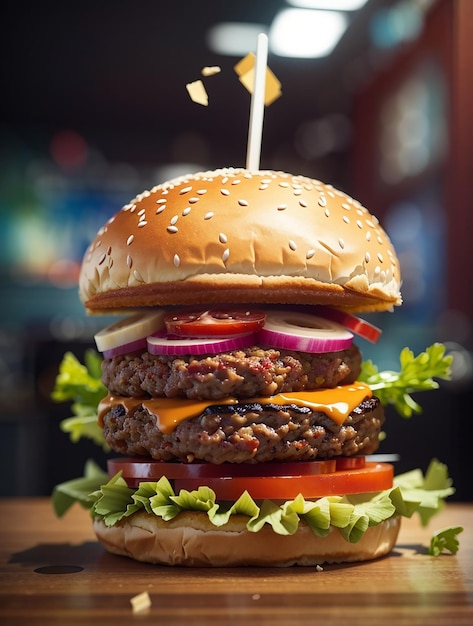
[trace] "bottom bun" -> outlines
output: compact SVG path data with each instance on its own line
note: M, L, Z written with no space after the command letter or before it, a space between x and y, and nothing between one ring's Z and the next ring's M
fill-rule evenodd
M305 522L301 521L295 534L286 536L278 535L267 525L257 533L246 530L247 517L241 516L232 516L226 525L220 528L213 526L204 512L183 512L173 520L165 522L159 517L143 512L139 512L109 528L99 519L94 520L94 529L98 539L109 552L129 557L136 560L161 565L200 567L220 567L253 566L262 567L313 566L325 563L360 562L387 555L394 546L400 529L401 517L393 517L376 526L370 527L358 543L348 543L336 528L332 528L329 534L323 538L317 537Z

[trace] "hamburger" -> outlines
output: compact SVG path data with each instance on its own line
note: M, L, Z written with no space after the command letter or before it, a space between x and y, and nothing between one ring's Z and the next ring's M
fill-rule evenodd
M97 409L99 430L112 453L106 474L88 475L82 503L90 508L97 537L110 552L161 565L208 566L280 566L362 561L388 554L396 543L401 517L426 504L408 497L395 482L393 465L374 461L385 417L383 403L363 377L361 352L353 336L377 342L381 331L359 317L359 313L389 311L401 304L399 262L392 244L376 218L355 199L317 180L281 172L226 168L184 176L159 185L135 197L102 227L85 253L79 277L80 298L89 313L125 315L94 337L102 358L101 383L106 389ZM448 364L437 349L438 376L446 375ZM431 502L452 492L447 478ZM69 490L56 489L56 501ZM77 498L78 483L71 490Z

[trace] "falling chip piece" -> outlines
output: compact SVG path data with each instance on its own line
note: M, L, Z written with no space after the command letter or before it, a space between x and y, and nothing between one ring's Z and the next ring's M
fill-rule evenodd
M256 56L254 53L249 53L233 67L238 76L240 81L249 92L253 93ZM269 68L266 68L265 93L265 97L264 102L267 107L282 95L281 87L281 83Z
M130 601L132 608L133 613L143 612L151 607L151 600L148 592L146 591L131 598Z
M221 72L221 68L218 66L206 66L202 68L201 73L202 75L206 77L211 76L217 74Z
M204 86L201 80L198 80L191 83L186 84L186 88L192 101L205 106L208 106L208 95Z

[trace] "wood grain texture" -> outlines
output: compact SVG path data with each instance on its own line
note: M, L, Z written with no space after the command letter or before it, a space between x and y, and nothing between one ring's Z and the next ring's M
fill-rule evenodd
M1 625L127 624L138 621L142 624L204 625L209 623L251 626L265 624L294 626L313 623L334 624L392 625L411 624L442 626L473 624L473 504L450 504L425 530L416 519L404 520L397 546L388 557L362 564L324 566L322 572L313 567L280 569L241 568L237 569L184 569L147 565L109 554L96 542L88 513L76 507L60 520L55 518L48 499L6 499L0 502L0 621ZM432 532L450 525L463 525L464 531L460 536L460 550L456 556L445 554L436 558L426 555ZM133 614L130 601L132 597L145 591L149 593L152 605L148 612Z

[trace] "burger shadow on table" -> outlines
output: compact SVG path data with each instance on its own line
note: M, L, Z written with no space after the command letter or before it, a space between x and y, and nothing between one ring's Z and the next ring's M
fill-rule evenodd
M186 571L190 568L172 568L168 566L154 565L133 560L126 557L111 554L105 551L99 542L89 541L80 544L60 543L38 544L19 552L13 553L7 563L12 564L18 564L26 568L30 568L41 573L51 573L55 574L77 572L94 567L98 564L103 568L116 569L117 561L125 565L128 571L135 571L144 568L179 572ZM400 557L404 551L425 556L428 552L427 547L420 544L398 544L389 554L365 563L375 562L392 557ZM213 568L196 568L201 572L210 572L214 577L218 571L231 569L234 576L248 577L248 572L259 570L257 567ZM315 571L313 567L306 567L295 566L286 568L265 568L265 576L295 570L299 573ZM360 567L361 563L340 563L338 564L324 564L323 569L347 569L353 567Z

